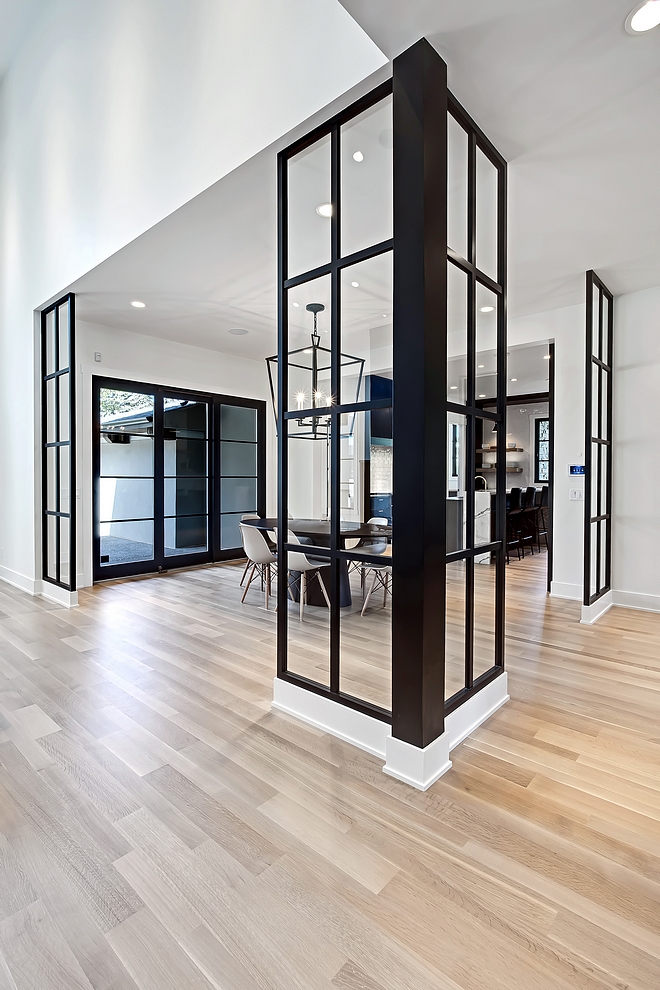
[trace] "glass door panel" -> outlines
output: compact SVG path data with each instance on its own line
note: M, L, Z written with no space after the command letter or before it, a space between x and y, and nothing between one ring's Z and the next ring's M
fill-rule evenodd
M209 407L207 402L167 397L163 401L164 517L164 553L166 557L207 551L208 545Z
M256 408L240 405L222 404L220 410L220 546L222 550L236 549L242 545L239 524L242 516L256 513L258 503L258 436L257 413Z

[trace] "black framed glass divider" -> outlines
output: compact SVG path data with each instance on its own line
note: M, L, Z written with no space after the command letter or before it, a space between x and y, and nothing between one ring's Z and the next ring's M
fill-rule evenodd
M583 606L592 606L611 589L611 564L612 450L612 407L613 295L593 271L587 271L586 276L586 361L585 392L585 485Z
M394 60L391 79L278 155L279 334L277 359L268 359L272 382L277 371L278 481L278 668L273 705L335 727L338 733L387 758L385 771L424 788L450 764L437 754L449 746L445 720L497 680L504 664L504 459L499 457L493 508L495 537L480 522L475 495L475 422L482 421L504 443L506 363L506 163L447 90L445 63L424 39ZM477 357L488 354L497 410L479 409L475 395ZM304 595L300 569L317 572L330 601ZM460 670L455 682L445 676L448 657ZM430 769L427 752L442 739L434 759L441 769ZM490 711L506 698L506 677L501 678L503 699L482 704ZM456 128L460 147L448 146L448 127ZM457 373L456 396L448 379L449 371ZM447 238L448 209L455 241ZM414 770L402 769L412 751Z
M76 523L75 368L75 296L69 293L41 312L41 372L42 384L41 409L42 477L42 580L72 594L76 589Z
M240 557L243 553L238 522L242 513L265 513L265 403L261 401L106 378L93 377L94 440L93 449L94 504L94 581Z

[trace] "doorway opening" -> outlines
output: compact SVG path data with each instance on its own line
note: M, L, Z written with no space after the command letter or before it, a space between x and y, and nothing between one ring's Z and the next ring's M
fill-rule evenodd
M95 376L93 380L93 484L94 498L93 569L95 581L238 558L243 555L239 525L242 515L253 513L265 514L265 405L263 401Z

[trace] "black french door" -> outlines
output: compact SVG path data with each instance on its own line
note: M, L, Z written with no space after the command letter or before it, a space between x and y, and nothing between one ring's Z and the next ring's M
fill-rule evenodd
M612 358L613 336L613 295L592 270L586 273L586 369L585 392L585 483L583 604L589 607L611 589L611 549L612 465Z
M265 402L115 379L93 377L94 442L93 455L94 496L94 581L242 557L239 522L242 515L252 513L265 514Z

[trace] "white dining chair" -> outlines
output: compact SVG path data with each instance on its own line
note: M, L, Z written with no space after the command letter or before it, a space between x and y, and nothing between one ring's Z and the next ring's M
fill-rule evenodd
M364 599L360 616L364 615L377 584L383 588L383 609L386 605L387 599L387 595L391 593L390 579L392 574L392 569L391 565L383 563L374 563L366 566L364 571L368 571L371 576L371 583Z
M249 570L253 562L248 557L246 561L245 567L243 572L239 586L242 586ZM241 515L240 522L247 520L259 519L259 515L256 513L246 513Z
M256 527L239 523L244 550L252 567L241 601L243 604L251 584L255 577L260 576L264 582L265 594L265 608L268 609L271 590L272 569L276 566L277 558L268 545L262 533Z
M348 550L353 549L363 552L373 553L379 555L384 553L387 548L387 538L375 536L364 537L354 540L346 540L344 548ZM389 525L388 520L382 517L372 517L367 521L368 525L384 527ZM351 569L361 569L361 585L364 581L364 564L360 561L351 561L349 564L349 574ZM353 546L348 546L350 542Z
M318 558L308 558L304 552L288 551L287 572L296 571L300 573L299 584L299 600L300 604L299 615L300 621L303 621L304 607L306 603L308 586L315 577L318 581L328 608L331 609L330 600L325 585L320 574L321 569L330 566L330 560ZM288 531L287 538L288 543L303 546L292 531ZM306 575L310 572L314 572L309 582ZM289 592L291 587L287 577Z

